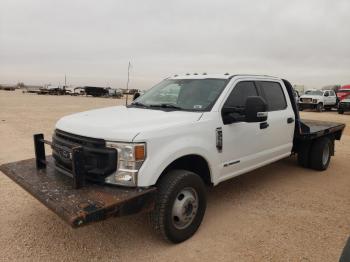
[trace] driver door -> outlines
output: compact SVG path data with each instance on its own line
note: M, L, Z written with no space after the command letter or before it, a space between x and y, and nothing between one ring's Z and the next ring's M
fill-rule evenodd
M331 104L330 101L329 92L327 91L325 91L323 95L324 97L324 104L325 106Z
M222 143L223 147L221 156L222 172L219 180L225 180L229 178L240 174L246 172L246 170L256 165L257 161L259 163L266 161L268 157L264 151L268 145L264 136L268 135L272 130L268 128L264 128L263 122L253 123L249 123L241 121L228 124L222 126ZM252 96L259 96L258 90L254 82L255 81L241 81L236 84L225 102L224 106L244 108L247 97Z

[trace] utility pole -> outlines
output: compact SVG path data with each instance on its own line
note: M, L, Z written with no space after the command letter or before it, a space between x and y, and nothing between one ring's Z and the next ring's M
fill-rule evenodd
M67 86L66 75L65 73L64 84L64 85L62 89L64 93L65 93L65 91Z
M129 60L128 67L128 74L126 88L126 97L125 106L129 105L128 104L128 100L129 84L129 80L130 72L131 64Z

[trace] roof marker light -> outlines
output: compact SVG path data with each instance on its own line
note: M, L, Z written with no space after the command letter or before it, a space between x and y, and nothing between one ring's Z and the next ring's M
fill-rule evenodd
M207 75L206 71L205 73L204 71L203 75Z
M194 75L198 75L198 73L194 73Z
M186 73L186 75L191 75L188 73Z
M224 75L229 75L229 73L225 73Z

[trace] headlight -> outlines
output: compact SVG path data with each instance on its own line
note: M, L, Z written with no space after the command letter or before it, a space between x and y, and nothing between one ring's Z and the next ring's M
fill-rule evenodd
M106 183L116 184L126 186L137 186L137 180L138 172L142 165L146 157L146 147L145 143L124 143L110 142L106 142L106 147L115 148L118 153L118 164L116 172L110 176L106 178Z
M312 99L313 103L317 103L317 99L313 99L313 101Z

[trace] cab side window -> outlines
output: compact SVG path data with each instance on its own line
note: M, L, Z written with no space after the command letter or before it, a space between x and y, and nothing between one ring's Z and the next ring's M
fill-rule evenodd
M263 81L259 81L258 84L263 95L267 103L268 107L268 111L274 111L283 110L287 108L287 104L285 96L281 85L277 82Z
M224 105L224 107L231 107L244 108L247 97L252 96L258 96L257 90L253 81L243 81L236 84L236 85L231 92Z

